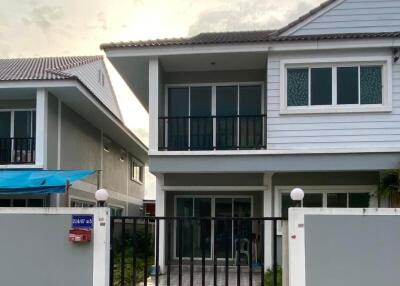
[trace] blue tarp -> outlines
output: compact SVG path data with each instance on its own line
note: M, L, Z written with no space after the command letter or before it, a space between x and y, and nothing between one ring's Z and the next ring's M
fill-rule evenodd
M0 171L0 194L18 194L22 195L33 194L60 193L65 192L65 187L67 182L71 183L82 179L94 173L94 170L75 170L67 171L61 170L53 171L33 170L25 171Z

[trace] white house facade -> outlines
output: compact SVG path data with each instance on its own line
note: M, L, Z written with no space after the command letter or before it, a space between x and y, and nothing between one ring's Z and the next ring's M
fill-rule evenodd
M399 168L400 159L400 30L400 1L330 0L280 30L215 33L203 33L190 38L103 44L102 49L150 114L149 169L157 177L156 216L253 217L287 217L288 208L293 205L288 193L295 187L302 187L306 194L301 204L305 207L332 207L353 208L386 207L389 202L378 197L377 192L382 171ZM263 229L265 269L272 264L271 226ZM220 242L212 238L218 230L215 224L210 224L208 234L212 243L208 254L211 258L219 249ZM160 255L163 262L163 225L161 224ZM254 235L260 236L260 230L253 226Z
M15 59L0 59L0 170L74 170L87 169L97 171L92 176L71 185L66 194L0 195L0 207L88 207L97 205L94 194L99 187L108 189L110 196L109 205L115 214L140 215L144 196L144 166L147 162L147 147L124 125L102 56L75 57L31 58Z

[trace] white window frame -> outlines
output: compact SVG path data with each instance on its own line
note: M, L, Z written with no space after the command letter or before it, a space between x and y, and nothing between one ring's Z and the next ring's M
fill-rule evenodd
M145 172L144 168L144 164L133 156L131 156L130 163L130 177L131 181L133 181L141 185L143 184ZM134 167L137 166L142 170L139 170L139 177L138 179L134 178Z
M168 117L168 90L171 88L188 88L188 115L190 118L191 114L190 105L191 95L190 91L192 87L211 87L211 116L216 116L216 88L226 86L237 86L238 90L237 97L237 115L240 115L240 86L253 86L257 85L261 86L261 99L260 114L265 114L264 102L265 102L264 82L257 81L251 82L233 82L203 83L185 83L169 84L165 84L164 97L164 111L165 117ZM214 118L213 123L213 146L216 146L216 121ZM168 122L164 129L165 134L164 134L166 142L163 142L168 149ZM190 138L191 140L190 131L190 124L188 124L188 144L190 147ZM263 132L262 137L265 142L265 133L263 127ZM240 140L238 132L237 133L237 143ZM237 126L238 131L240 127L238 123Z
M369 193L370 195L369 208L378 207L378 201L375 195L378 187L375 185L318 185L314 186L304 185L302 186L275 186L274 191L274 217L281 217L282 213L282 194L289 194L294 188L298 187L302 189L306 193L322 194L322 198L323 208L327 208L327 193ZM281 224L278 224L278 235L282 234Z
M290 60L282 60L280 63L280 114L336 113L377 112L388 112L392 111L392 57L388 56L378 56L374 57L362 57L328 58L309 58ZM337 67L356 66L378 66L382 66L382 104L361 104L359 99L358 104L337 104ZM309 68L309 81L308 106L287 106L287 70L291 68ZM310 87L311 79L310 73L312 68L324 68L328 67L332 68L332 105L311 105L311 91ZM360 98L360 90L359 95Z
M3 112L9 112L10 114L10 138L13 138L14 136L15 131L14 128L14 124L15 112L34 112L37 110L34 108L22 108L20 109L17 108L13 109L0 109L0 113ZM31 131L30 129L33 138L35 138L37 134L33 134L33 125L31 125ZM33 115L32 117L31 115L31 120L33 119ZM32 115L32 113L30 114Z
M92 203L95 204L91 207L83 207L85 208L89 208L96 207L97 205L97 201L93 199L84 198L84 197L75 196L73 195L74 196L69 196L69 199L68 206L71 207L71 203L73 200L80 201L84 203Z
M110 203L112 204L108 204L108 207L111 209L121 209L122 211L122 216L126 215L125 214L125 207L121 205Z
M211 199L211 217L215 217L215 199L220 198L229 198L233 201L235 199L246 198L250 199L251 203L251 217L254 217L254 200L253 196L249 195L174 195L174 216L177 217L177 198L192 198L192 200L199 198L207 198ZM210 257L205 257L206 260L213 260L214 254L214 227L215 221L211 221L211 242ZM177 223L173 223L173 255L174 259L177 259L176 252L176 248L177 236L176 238ZM231 260L234 259L234 246L232 242L232 253L233 257L228 258ZM182 257L183 260L191 259L188 257ZM202 260L198 257L194 257L194 260ZM234 209L232 207L232 218L234 214ZM232 239L234 236L233 234L234 230L232 226ZM219 260L223 260L225 258L218 258ZM194 206L193 211L194 213Z
M45 196L36 197L34 196L23 196L19 197L13 196L4 196L0 198L2 200L10 200L10 207L14 207L14 200L24 200L25 202L25 206L23 207L28 207L28 200L33 199L37 199L42 200L44 208L45 206L46 208L47 202Z

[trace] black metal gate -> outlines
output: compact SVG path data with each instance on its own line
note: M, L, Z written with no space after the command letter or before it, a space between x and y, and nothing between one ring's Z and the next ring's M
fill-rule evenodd
M152 285L166 285L193 286L201 281L201 285L237 285L248 286L257 285L280 286L282 279L281 268L278 264L278 226L284 218L276 217L256 218L224 217L111 217L110 286L129 286L141 283L147 286L150 276ZM264 231L266 227L271 227L272 235L272 267L264 273ZM160 254L160 237L165 250ZM164 256L164 264L159 260ZM162 274L160 266L164 269ZM159 229L164 229L162 234Z

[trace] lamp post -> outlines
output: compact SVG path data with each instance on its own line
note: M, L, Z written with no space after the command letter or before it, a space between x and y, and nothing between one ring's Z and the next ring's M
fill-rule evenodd
M106 205L106 203L109 197L109 194L107 190L103 188L98 190L97 190L95 194L95 197L98 203L98 206L101 207L105 207Z
M291 199L296 202L296 207L301 207L301 201L303 200L304 196L304 191L300 188L295 188L291 191L290 195Z

